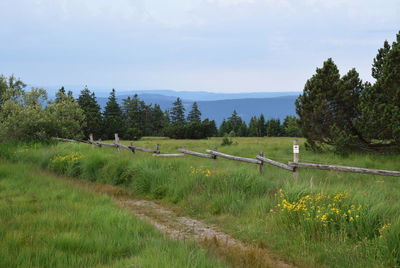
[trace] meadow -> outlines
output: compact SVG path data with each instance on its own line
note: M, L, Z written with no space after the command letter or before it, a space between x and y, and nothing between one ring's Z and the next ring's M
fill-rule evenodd
M0 159L0 267L179 267L227 267L205 250L197 247L192 243L168 240L157 230L144 221L136 219L129 213L115 205L111 198L105 195L99 195L84 189L78 189L68 182L57 177L53 174L38 171L33 165L20 163L15 164Z
M266 164L264 175L259 174L258 166L219 158L216 165L213 160L193 157L166 159L156 158L140 151L135 154L125 150L119 153L113 148L92 148L86 144L63 143L53 144L1 144L0 157L16 163L26 163L63 175L101 183L116 185L124 188L139 198L150 199L178 209L184 214L218 226L224 231L248 244L269 249L276 257L301 267L391 267L400 265L400 178L329 171L299 169L299 180L294 180L292 173ZM261 151L269 158L285 163L292 160L292 138L233 138L234 143L229 146L220 146L221 138L202 140L175 140L147 137L135 142L136 147L154 148L159 142L162 153L176 153L183 145L189 150L204 152L217 146L219 151L234 155L253 158ZM400 170L400 156L353 153L345 157L329 152L317 153L304 150L304 140L300 140L300 161L392 170Z

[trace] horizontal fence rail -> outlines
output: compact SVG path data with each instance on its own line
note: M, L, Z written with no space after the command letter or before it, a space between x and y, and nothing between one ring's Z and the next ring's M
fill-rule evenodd
M153 154L153 156L158 157L183 157L186 155L182 153L183 154Z
M300 168L318 169L323 170L334 170L346 172L358 173L369 174L378 175L391 176L395 176L400 177L400 172L398 171L381 170L377 169L369 169L365 168L353 167L337 165L317 164L305 163L297 162L299 163L289 162L289 166Z
M179 152L190 155L200 157L213 159L215 158L214 156L210 154L206 154L193 151L187 150L183 148L182 149L178 149Z
M206 152L213 155L228 159L237 161L250 163L257 164L259 164L258 165L262 163L260 160L250 158L246 158L237 156L234 156L226 154L216 151L207 149Z
M93 148L96 145L100 147L104 146L115 147L119 152L122 148L135 153L136 150L149 153L153 153L153 156L158 157L185 157L186 155L190 155L204 158L213 159L215 164L217 164L217 157L227 158L226 159L259 165L260 170L260 174L264 174L264 163L272 165L292 172L294 179L298 179L299 168L303 168L325 170L329 170L346 172L377 175L400 177L400 171L395 171L354 167L339 165L309 163L299 162L299 148L298 141L294 139L293 148L293 162L288 162L288 165L275 161L264 156L264 153L262 152L254 158L248 158L226 154L224 153L218 152L216 147L212 150L207 149L205 154L203 153L187 150L185 146L177 151L181 153L174 153L160 154L160 145L157 144L156 150L133 146L133 142L130 143L130 146L124 145L119 142L118 134L115 134L115 138L114 143L105 143L100 140L96 142L93 139L93 135L90 135L90 140L77 140L62 138L53 138L54 140L66 142L81 142L91 144Z
M261 161L269 164L275 166L282 168L286 170L292 171L292 172L294 171L294 167L278 162L258 155L256 158Z

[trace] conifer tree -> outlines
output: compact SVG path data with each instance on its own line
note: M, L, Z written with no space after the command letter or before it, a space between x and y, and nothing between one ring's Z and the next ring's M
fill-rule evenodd
M260 137L264 137L266 133L266 129L264 116L262 113L257 121L257 136Z
M254 117L251 117L248 128L248 136L251 137L256 137L257 135L257 120L256 116L252 116Z
M188 123L197 123L201 122L201 113L196 102L194 102L192 106L192 108L188 115L187 120Z
M372 75L376 80L375 85L367 85L362 95L361 106L362 114L360 122L364 136L369 140L373 140L375 144L370 146L377 148L393 148L400 152L400 30L395 41L391 45L385 40L383 48L379 49L372 68Z
M102 134L102 119L100 107L96 100L95 93L90 91L86 86L81 92L78 98L78 103L84 114L86 119L86 127L83 128L83 133L86 138L91 134L93 134L95 138L100 138Z
M122 117L122 111L120 106L117 102L114 89L112 89L107 103L104 112L104 128L103 135L104 133L104 138L109 139L113 139L115 133L118 133L120 137L124 137L126 128L125 127L125 123Z
M171 123L177 125L185 125L186 121L185 120L185 109L180 98L178 97L176 101L173 104L173 105L172 109L170 113Z

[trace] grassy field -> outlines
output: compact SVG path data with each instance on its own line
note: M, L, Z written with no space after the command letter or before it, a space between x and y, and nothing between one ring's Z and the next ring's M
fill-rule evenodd
M66 143L54 145L1 145L0 155L13 161L31 163L64 175L121 186L142 198L154 199L180 208L183 213L218 225L225 231L247 243L268 249L275 255L299 266L310 267L391 267L400 265L400 182L398 178L358 174L300 169L299 181L294 181L290 172L271 166L265 166L265 174L260 177L257 165L235 162L219 158L216 166L212 160L188 156L184 159L160 159L138 151L136 155L124 150L120 154L113 148L91 149L89 145ZM218 146L218 151L246 157L254 157L262 150L267 157L284 163L292 159L292 138L234 138L234 145L222 147L220 138L198 141L145 138L134 145L154 149L157 143L161 144L161 153L174 153L184 145L187 149L201 152ZM400 170L400 155L374 155L354 153L344 158L329 152L321 153L308 152L304 150L304 141L300 140L300 161L325 163L394 170Z
M13 164L0 159L0 267L225 267L224 264L214 258L208 253L189 243L178 242L167 240L151 226L136 218L116 206L109 197L96 195L88 191L77 189L64 181L59 180L53 175L38 172L29 164Z

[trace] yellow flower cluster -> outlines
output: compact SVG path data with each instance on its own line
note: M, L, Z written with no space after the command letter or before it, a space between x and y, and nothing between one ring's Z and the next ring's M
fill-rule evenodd
M203 166L199 167L201 168L196 168L192 166L190 167L191 171L190 175L193 176L195 176L197 174L201 174L207 177L208 177L212 175L212 173L209 169L203 168Z
M72 163L77 161L85 157L82 154L74 152L74 153L69 154L64 156L58 155L53 158L51 162L54 164L56 163L65 162Z
M333 224L334 225L358 221L361 215L362 205L349 205L348 202L344 202L348 196L348 192L346 191L337 193L333 195L327 195L320 193L310 195L310 194L303 196L297 201L291 202L287 200L288 197L282 189L275 195L280 201L270 212L278 212L290 218L298 220L295 221L311 221L323 227Z
M379 231L380 237L383 237L384 232L391 227L391 225L389 222L388 224L384 224L378 231Z

